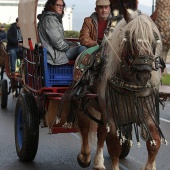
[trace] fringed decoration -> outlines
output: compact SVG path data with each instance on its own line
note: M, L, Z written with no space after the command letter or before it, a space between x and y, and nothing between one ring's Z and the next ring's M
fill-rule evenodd
M73 124L72 122L68 123L66 122L63 126L62 124L63 127L68 128L72 128Z
M151 145L156 145L156 143L151 134L148 123L147 122L148 118L152 119L159 132L160 137L162 138L162 142L166 144L167 144L167 142L163 134L159 125L159 110L157 105L160 103L155 103L159 100L156 98L160 96L153 90L150 95L146 96L140 96L138 92L127 90L122 93L120 91L116 90L116 88L112 82L108 79L108 81L106 89L106 100L107 108L110 108L112 114L116 129L117 135L119 138L121 146L122 144L125 136L128 136L128 140L130 140L130 145L132 146L133 145L132 138L132 133L131 126L129 126L133 123L136 138L138 146L140 147L140 143L139 136L145 141L149 140ZM127 127L126 132L127 134L125 135L123 129L123 128ZM141 131L139 134L139 126L140 124Z
M79 105L75 104L75 101L76 95L79 90L79 86L78 86L75 88L74 89L76 82L73 82L65 93L63 97L61 99L59 107L57 112L56 121L55 119L56 124L59 124L61 119L61 115L66 103L69 111L69 113L67 118L67 122L62 126L66 128L71 128L75 125L77 125L77 112L78 112L80 108L81 103L81 101Z
M56 117L56 124L59 124L61 119L61 118Z

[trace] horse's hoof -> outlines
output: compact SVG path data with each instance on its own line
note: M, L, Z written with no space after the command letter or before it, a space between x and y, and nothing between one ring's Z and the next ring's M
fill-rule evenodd
M141 170L156 170L156 167L147 167L145 166L140 169Z
M82 162L79 157L79 154L77 157L77 161L79 165L83 168L86 168L90 166L91 161L90 159L90 162Z

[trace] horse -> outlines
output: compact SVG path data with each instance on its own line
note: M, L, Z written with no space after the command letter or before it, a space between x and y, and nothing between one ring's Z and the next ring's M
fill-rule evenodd
M93 170L105 170L103 152L104 142L106 141L108 150L112 163L112 170L119 170L119 159L122 149L123 143L128 140L131 147L133 144L131 126L132 124L136 137L137 143L140 147L140 136L146 143L148 154L148 160L141 170L155 170L156 166L155 159L160 147L161 142L168 144L163 134L159 125L159 86L161 77L160 64L160 56L162 48L162 44L160 34L156 26L149 16L138 11L133 11L131 14L125 7L123 10L123 19L118 22L114 29L110 29L106 34L104 39L100 47L90 55L86 55L85 59L80 61L81 55L76 60L73 74L74 80L72 84L64 95L61 100L60 108L57 114L56 122L59 122L62 114L62 107L66 108L65 102L70 104L70 112L65 127L71 128L76 121L76 119L79 128L82 140L81 149L77 157L77 160L80 166L84 168L89 166L91 161L91 157L89 141L89 135L97 132L97 147L94 161ZM94 131L94 123L98 127ZM80 67L84 64L87 64L87 67ZM125 126L127 129L126 133L124 130ZM138 131L140 127L141 132Z

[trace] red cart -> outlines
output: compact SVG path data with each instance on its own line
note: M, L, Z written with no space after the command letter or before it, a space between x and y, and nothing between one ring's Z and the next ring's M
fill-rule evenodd
M44 126L49 128L49 134L79 132L78 128L76 125L71 128L67 128L63 126L65 122L65 117L61 118L61 124L56 124L55 120L57 112L57 108L60 103L60 100L71 83L73 78L73 73L74 61L64 65L56 66L51 65L47 63L47 52L45 48L39 43L37 31L36 11L38 0L20 0L18 13L19 11L20 26L23 37L23 50L20 68L20 72L19 76L15 75L15 77L20 84L22 84L22 91L19 95L17 100L15 112L15 140L17 155L21 161L31 161L35 158L38 146L39 134L39 126L42 121ZM130 150L130 146L127 142L123 147L122 154L121 158L127 156ZM96 94L86 94L91 98L97 98ZM30 13L30 9L35 9Z

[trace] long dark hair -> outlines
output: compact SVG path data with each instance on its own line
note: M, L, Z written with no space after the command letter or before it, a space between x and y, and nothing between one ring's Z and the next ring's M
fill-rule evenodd
M45 11L54 11L54 5L55 5L57 0L49 0L45 3L44 10ZM65 0L61 0L63 1L63 8L62 14L64 15L64 10L66 6L65 2L64 1Z

